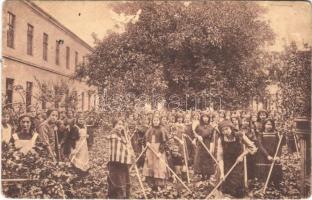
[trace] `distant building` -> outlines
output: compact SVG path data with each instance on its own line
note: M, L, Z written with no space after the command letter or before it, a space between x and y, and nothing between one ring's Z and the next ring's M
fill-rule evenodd
M95 87L90 87L85 83L72 79L76 66L85 61L85 56L93 51L92 47L85 42L55 19L33 3L25 0L20 1L5 1L3 5L3 14L2 45L3 59L2 82L2 96L4 100L3 104L10 105L16 103L22 103L28 105L36 105L44 109L50 106L44 102L40 102L36 97L39 91L36 79L42 82L54 83L63 80L77 90L78 102L77 110L87 111L98 105L98 97Z

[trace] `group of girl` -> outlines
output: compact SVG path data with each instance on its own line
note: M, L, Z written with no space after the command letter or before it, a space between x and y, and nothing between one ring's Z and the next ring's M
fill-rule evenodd
M50 159L56 162L70 161L75 170L82 175L88 174L89 166L88 144L87 140L90 134L88 133L86 123L86 116L82 113L76 113L71 110L66 111L65 109L52 109L48 110L44 113L37 113L33 107L28 107L27 113L20 115L16 122L12 123L10 112L3 110L2 115L2 145L8 144L7 145L13 144L16 149L25 155L29 152L35 152L34 147L40 143L44 146Z
M220 188L222 192L236 198L241 198L245 196L246 180L257 178L264 182L268 175L271 164L274 160L275 164L271 178L270 184L277 187L281 181L282 175L280 160L281 151L276 152L281 136L275 129L275 122L266 111L262 110L255 114L244 112L226 112L222 110L218 112L196 112L192 113L172 112L161 113L157 112L146 115L138 116L129 115L127 119L118 119L109 137L110 141L110 155L108 180L109 184L108 198L128 198L130 194L129 168L134 162L138 167L142 167L142 173L145 180L152 189L156 191L165 186L165 181L177 182L177 192L181 192L183 184L180 180L187 182L198 180L209 181L212 185L219 181L223 181ZM194 176L190 176L190 171L194 171Z

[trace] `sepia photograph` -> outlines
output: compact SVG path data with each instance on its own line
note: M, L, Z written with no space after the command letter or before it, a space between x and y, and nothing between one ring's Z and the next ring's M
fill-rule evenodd
M217 1L204 0L184 1L167 1L7 0L2 2L1 117L1 199L223 199L309 199L311 194L311 92L312 28L312 4L308 1Z

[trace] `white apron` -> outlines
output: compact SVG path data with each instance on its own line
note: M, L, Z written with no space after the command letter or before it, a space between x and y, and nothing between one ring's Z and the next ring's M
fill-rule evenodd
M70 157L70 159L74 166L78 168L83 171L87 171L89 168L89 158L87 142L87 129L85 128L79 128L77 125L76 127L78 128L79 132L79 138L77 142L76 143L75 149L72 149Z
M10 140L12 135L12 129L10 125L6 125L9 127L5 128L2 126L2 142L9 143Z

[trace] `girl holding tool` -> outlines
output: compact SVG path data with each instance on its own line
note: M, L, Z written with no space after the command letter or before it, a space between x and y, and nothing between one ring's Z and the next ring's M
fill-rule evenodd
M238 132L236 130L233 124L228 120L224 120L219 125L219 129L221 133L217 145L217 158L219 162L221 171L221 182L223 182L221 186L221 190L223 193L228 194L236 198L241 198L245 196L243 173L244 173L243 164L243 160L244 156L250 153L254 154L257 150L256 146L245 136ZM244 143L246 147L245 152L243 147ZM227 173L227 177L223 176Z
M275 153L277 152L277 156L275 158L275 164L272 173L270 182L276 187L278 187L282 179L282 167L280 161L281 149L276 150L281 136L278 133L275 129L275 124L273 119L266 119L263 124L263 132L259 133L258 138L259 149L259 153L257 159L257 167L258 165L257 171L259 172L259 176L260 180L265 181L265 179L268 175L271 164L273 161Z
M168 176L167 168L166 167L166 163L162 162L167 160L166 155L165 149L166 150L167 133L165 129L160 124L160 117L158 114L154 114L152 118L152 126L147 130L146 135L146 142L149 147L146 152L146 155L143 170L143 174L146 178L146 180L152 189L152 190L157 191L159 190L159 187L163 187Z

